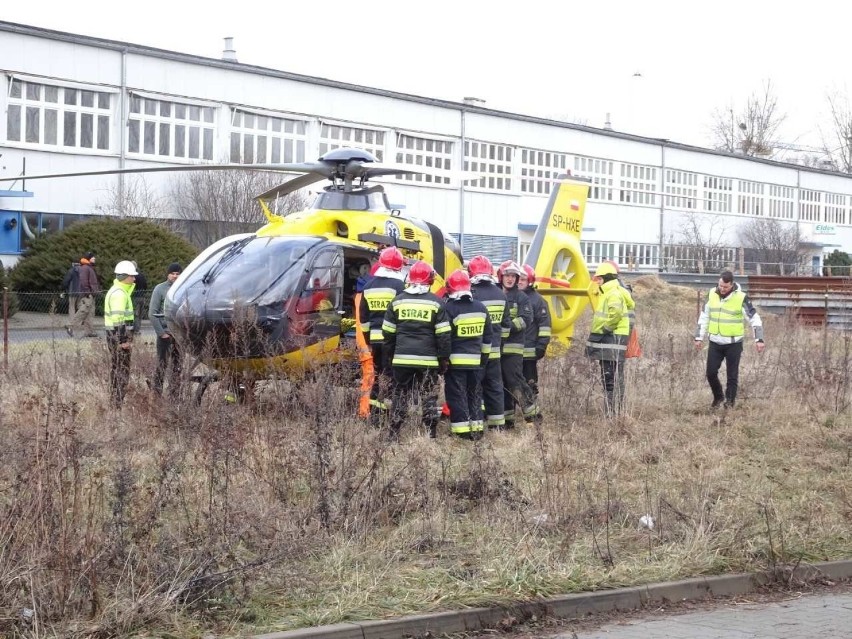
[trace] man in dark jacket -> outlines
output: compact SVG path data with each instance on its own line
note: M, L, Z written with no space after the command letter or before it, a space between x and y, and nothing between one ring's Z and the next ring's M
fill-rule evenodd
M182 271L181 265L176 262L169 265L167 272L167 279L155 287L151 296L148 318L156 334L157 364L154 375L152 388L157 395L162 395L163 385L166 372L170 362L172 367L169 383L169 394L174 400L180 393L180 379L182 367L181 353L174 339L165 322L165 306L166 296L170 288Z
M451 327L451 344L450 367L445 376L445 393L450 415L450 426L452 435L477 439L482 436L484 429L482 405L483 398L480 380L481 370L488 361L491 348L492 327L487 309L482 302L472 299L470 278L466 272L460 269L453 272L446 280L447 292L446 311Z
M508 303L510 320L508 329L504 328L501 360L504 388L504 406L506 426L510 428L514 426L516 406L521 405L525 421L533 421L538 413L538 408L531 398L532 394L523 374L523 360L526 330L532 322L532 313L528 298L524 292L518 289L518 283L522 270L516 262L510 260L503 263L498 270L498 277Z
M76 303L79 296L80 280L80 262L74 262L64 276L62 283L62 288L64 292L61 297L67 297L68 305L68 320L70 325L76 313Z
M145 298L148 291L148 284L147 279L139 267L137 261L132 261L136 269L138 274L136 278L134 290L132 296L134 311L134 324L133 329L135 334L139 335L141 330L141 320L144 307Z
M511 318L506 297L502 290L497 286L492 264L487 257L479 255L472 258L467 265L471 281L472 298L483 303L488 311L491 325L491 347L488 360L480 372L480 379L485 410L485 420L488 427L494 429L505 427L505 414L503 381L501 363L501 355L502 333L509 330Z
M393 299L403 290L405 276L403 272L404 258L401 252L395 247L388 247L380 253L375 274L364 286L359 306L359 316L363 333L370 347L373 363L373 377L370 395L370 421L377 427L386 411L385 395L392 374L389 368L385 368L387 359L384 355L384 340L382 327L387 309Z
M551 338L551 318L548 304L535 287L536 278L534 269L529 265L522 265L524 273L520 276L518 286L528 297L532 312L532 321L526 330L525 337L523 369L524 377L527 382L532 394L531 400L538 406L538 377L537 362L544 357ZM537 417L541 419L540 408Z
M413 397L419 397L422 409L423 423L428 430L431 438L435 438L439 419L437 400L438 372L444 373L448 370L451 347L451 329L442 300L429 291L436 275L430 264L420 261L411 266L407 279L407 286L388 306L383 324L384 358L390 358L393 376L393 384L390 438L398 441L403 421L407 415Z
M101 290L94 267L96 259L94 252L89 252L80 260L79 281L79 295L76 305L76 311L71 324L65 327L69 336L73 337L76 330L86 329L84 335L88 337L98 337L91 323L95 315L95 297Z

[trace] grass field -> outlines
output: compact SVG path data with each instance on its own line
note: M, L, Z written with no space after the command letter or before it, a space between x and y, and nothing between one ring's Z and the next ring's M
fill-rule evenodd
M706 353L692 349L697 294L644 277L635 284L643 357L628 363L628 415L610 423L603 419L598 374L579 346L545 363L541 373L544 426L490 434L480 443L453 440L444 432L433 442L410 424L398 446L354 418L354 394L338 369L301 383L270 382L260 387L252 405L230 405L214 387L200 406L159 404L149 395L144 380L155 362L150 347L136 349L131 393L120 413L107 408L105 348L94 340L78 346L17 348L3 381L0 408L0 634L15 637L226 636L511 601L564 593L852 556L852 430L849 413L851 348L848 335L799 327L780 318L765 317L768 348L761 357L748 347L742 359L740 400L735 410L712 412L703 370ZM639 524L643 515L654 517L653 530ZM586 337L588 316L576 335Z

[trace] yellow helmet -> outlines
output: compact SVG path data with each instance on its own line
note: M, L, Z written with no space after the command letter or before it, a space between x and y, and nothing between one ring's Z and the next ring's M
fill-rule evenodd
M599 264L594 274L595 277L599 276L610 275L617 275L618 271L616 267L613 262L609 261L605 261Z

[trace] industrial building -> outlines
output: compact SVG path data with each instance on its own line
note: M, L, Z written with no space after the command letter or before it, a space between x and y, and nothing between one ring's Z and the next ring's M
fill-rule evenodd
M593 181L583 229L583 251L591 265L610 257L641 271L677 268L705 237L725 264L742 260L740 229L751 220L765 218L799 229L808 272L819 269L826 251L852 249L852 177L845 174L709 150L665 140L493 110L475 101L445 101L239 63L229 42L220 60L0 21L0 109L0 174L9 175L223 162L257 163L311 160L340 146L361 147L383 160L479 172L483 177L477 182L423 175L383 179L391 202L459 237L466 255L482 251L496 259L524 256L557 175L567 171ZM0 260L11 267L36 234L55 232L103 211L104 196L128 188L127 177L94 176L0 185ZM167 190L167 177L149 177L153 189Z

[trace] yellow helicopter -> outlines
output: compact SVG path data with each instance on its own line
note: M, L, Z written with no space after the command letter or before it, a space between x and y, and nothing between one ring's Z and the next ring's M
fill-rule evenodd
M259 169L303 174L255 197L269 222L257 231L223 238L205 249L188 265L170 289L166 301L166 321L173 332L203 363L227 375L244 374L255 379L278 374L298 374L317 365L338 361L352 350L341 346L342 331L353 317L357 280L367 275L381 248L396 246L410 261L422 260L432 264L437 274L434 289L439 290L445 277L464 263L458 242L435 225L393 210L381 185L367 185L370 178L413 173L441 173L431 168L380 163L374 155L360 149L338 148L311 162L270 165L214 165L112 170L0 178L0 181L125 173L225 169ZM579 243L589 186L586 182L563 176L557 180L525 260L536 272L538 288L550 305L554 340L569 346L574 323L591 297L590 278ZM270 211L269 202L326 178L330 181L307 210L282 216Z

